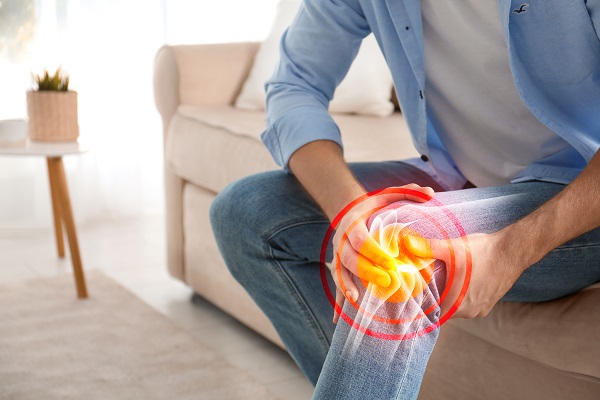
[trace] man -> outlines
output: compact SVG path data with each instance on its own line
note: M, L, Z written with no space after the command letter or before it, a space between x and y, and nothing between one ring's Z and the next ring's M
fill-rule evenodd
M319 248L329 224L344 207L370 190L404 186L423 196L390 195L382 197L379 205L434 196L459 214L472 258L471 282L455 317L471 318L486 315L497 301L545 301L568 295L600 280L600 154L600 9L600 0L531 0L527 3L508 0L305 0L292 26L282 38L280 64L267 86L267 128L262 137L276 161L291 173L273 172L246 178L230 186L217 197L211 211L212 227L228 267L269 317L298 365L316 386L315 398L332 399L375 398L414 399L439 330L394 344L371 337L364 338L356 353L341 355L352 328L344 321L333 327L330 308L319 280ZM345 165L338 129L327 112L328 103L355 56L362 39L373 31L390 67L402 109L422 159ZM345 293L338 292L337 302L359 298L353 274L374 282L385 274L388 257L376 246L363 246L368 239L368 223L365 217L350 233L339 256ZM343 232L365 212L360 207L345 214L337 229ZM334 243L338 252L342 235L337 233ZM434 256L443 259L435 245L431 240ZM465 264L456 264L457 271L465 275ZM434 288L445 284L434 277ZM450 307L443 301L442 314Z

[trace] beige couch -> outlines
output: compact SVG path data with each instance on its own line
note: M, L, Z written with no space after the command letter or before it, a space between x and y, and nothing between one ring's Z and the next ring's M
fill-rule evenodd
M211 202L218 192L234 180L253 173L277 168L259 138L264 126L264 113L237 110L232 105L248 73L258 46L255 42L213 45L165 46L157 53L154 78L156 105L163 119L168 263L170 273L190 286L202 296L280 346L281 342L270 323L245 292L230 276L220 256L211 232L208 213ZM600 287L596 286L567 298L543 304L499 304L487 318L475 320L453 320L443 327L439 341L428 368L419 399L600 399ZM334 116L341 129L348 161L398 159L416 155L401 113L385 118L345 115Z

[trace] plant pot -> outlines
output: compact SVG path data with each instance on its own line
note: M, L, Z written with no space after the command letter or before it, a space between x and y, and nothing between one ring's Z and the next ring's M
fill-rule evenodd
M27 91L27 104L29 120L28 127L28 134L31 140L48 141L73 141L77 139L79 135L77 104L77 92L73 91Z

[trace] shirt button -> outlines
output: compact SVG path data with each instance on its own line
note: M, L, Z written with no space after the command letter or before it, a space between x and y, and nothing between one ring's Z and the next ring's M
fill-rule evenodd
M426 162L430 161L429 160L428 156L424 155L420 155L422 156L420 157L422 161Z

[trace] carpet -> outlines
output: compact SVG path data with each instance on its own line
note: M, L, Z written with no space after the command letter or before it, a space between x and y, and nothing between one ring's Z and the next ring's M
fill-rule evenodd
M268 390L241 370L229 364L159 313L100 272L90 270L87 281L94 282L94 292L92 298L82 301L74 298L72 277L68 275L13 284L0 285L0 399L258 399L275 399Z

